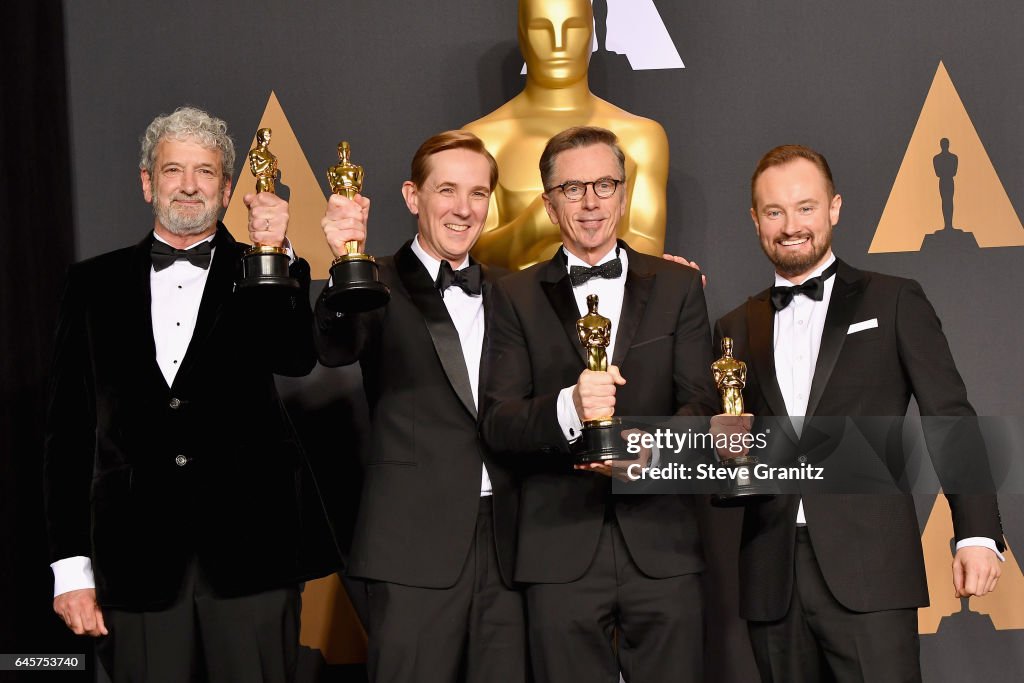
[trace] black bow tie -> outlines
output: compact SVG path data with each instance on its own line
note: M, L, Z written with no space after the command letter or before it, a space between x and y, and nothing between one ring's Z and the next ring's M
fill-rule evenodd
M597 277L608 279L614 279L620 277L622 273L622 264L620 258L617 257L602 264L591 267L578 266L574 265L569 268L569 275L572 286L575 287L582 285L592 278Z
M448 261L442 259L435 286L442 294L448 287L455 286L461 288L467 295L479 295L481 291L481 270L478 263L459 270L455 272Z
M151 246L151 257L153 266L156 271L160 271L172 265L175 261L183 259L188 260L192 265L208 270L211 261L212 247L212 241L205 241L192 248L185 250L175 248L161 241L154 239Z
M787 307L792 301L795 295L802 294L815 301L822 301L824 293L824 282L836 273L838 261L834 261L821 275L809 279L798 285L792 286L772 286L771 291L771 302L775 311L779 311Z

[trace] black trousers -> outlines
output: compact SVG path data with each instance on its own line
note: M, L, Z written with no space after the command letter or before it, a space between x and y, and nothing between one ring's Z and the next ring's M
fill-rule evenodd
M493 528L493 508L491 496L480 498L475 536L461 573L452 587L441 589L425 588L375 581L367 582L369 651L367 667L370 683L452 683L464 681L471 683L524 683L528 678L528 664L523 597L520 591L510 589L502 583L498 565Z
M531 654L534 674L538 683L618 683L620 672L627 683L696 683L702 681L703 617L700 575L696 573L660 579L649 578L634 564L613 513L604 522L594 559L581 579L565 584L532 584L526 589Z
M772 622L749 621L748 628L755 657L762 681L766 683L808 683L827 682L850 683L916 683L921 681L916 609L903 609L864 613L852 612L839 603L828 588L817 561L806 527L797 527L794 586L787 614L780 620Z
M204 581L197 564L194 560L188 569L180 595L172 606L161 611L138 612L105 608L104 615L109 634L97 641L97 658L102 666L97 679L117 683L180 683L198 681L213 683L287 683L293 680L297 661L300 620L300 593L297 585L240 597L219 597Z

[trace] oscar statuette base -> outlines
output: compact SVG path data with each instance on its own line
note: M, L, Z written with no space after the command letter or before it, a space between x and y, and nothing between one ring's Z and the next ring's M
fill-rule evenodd
M330 269L332 284L324 296L324 303L330 310L343 313L363 312L380 308L390 300L390 289L379 280L378 266L373 257L366 254L347 254L335 259Z
M279 247L254 245L242 256L242 277L238 284L238 288L243 289L264 286L271 286L287 288L299 288L299 282L289 275L290 258L286 250Z
M610 419L585 421L580 440L573 448L575 464L586 464L618 460L636 460L638 455L627 452L627 445L621 434L623 426L619 418L608 418Z
M718 466L734 470L736 477L730 476L727 480L729 489L725 492L713 494L711 498L712 505L716 507L738 507L765 501L774 497L775 492L770 482L761 481L754 477L754 469L758 462L757 458L749 456L745 456L722 461Z

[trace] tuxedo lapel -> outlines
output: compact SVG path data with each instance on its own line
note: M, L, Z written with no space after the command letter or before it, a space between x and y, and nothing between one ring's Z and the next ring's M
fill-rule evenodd
M430 335L439 360L453 388L463 405L475 419L477 412L469 376L459 336L441 296L431 280L427 271L411 248L411 242L404 244L395 255L395 262L399 276L414 305L420 312ZM484 294L484 306L488 302Z
M629 266L627 271L622 308L620 313L619 328L616 334L616 342L612 357L612 364L616 365L621 367L630 348L645 313L646 305L655 282L656 276L652 273L641 271L638 263L640 259L638 254L620 241L620 246L628 251Z
M808 397L807 417L814 415L833 371L848 333L850 323L863 289L863 274L840 260L824 326L817 360Z
M485 347L486 349L487 329L487 324L489 323L492 312L492 302L490 296L493 287L496 281L494 271L484 264L480 264L481 272L481 293L483 297L483 302L485 321ZM476 263L476 261L471 258L471 263Z
M799 443L799 438L790 420L786 418L788 411L777 380L774 358L774 312L769 299L769 289L751 298L747 301L748 342L752 363L761 393L768 408L768 414L780 417L776 422L793 444Z
M137 244L131 258L131 277L130 298L125 309L125 321L128 326L127 337L138 340L138 344L132 344L138 351L141 360L137 363L124 362L124 367L141 368L145 376L143 381L166 390L167 384L157 364L152 318L151 287L151 262L150 249L154 238L151 233Z
M774 360L774 314L767 290L747 300L748 342L751 353L751 359L762 394L772 415L785 416L788 412L776 376Z
M218 222L218 229L213 241L214 252L198 312L195 327L180 368L175 376L174 385L178 384L185 378L198 357L203 351L204 342L214 329L225 305L232 295L241 264L238 244L223 225Z
M562 249L560 248L549 262L543 266L544 270L541 275L540 284L551 306L562 325L563 331L567 337L571 346L577 353L584 367L586 367L586 354L577 334L576 323L581 317L565 265Z

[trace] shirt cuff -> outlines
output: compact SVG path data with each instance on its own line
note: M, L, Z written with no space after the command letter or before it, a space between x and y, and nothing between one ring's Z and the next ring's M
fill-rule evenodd
M559 393L556 406L558 423L567 441L571 443L577 440L582 434L582 423L577 413L572 397L574 386L563 388Z
M964 547L984 547L989 549L994 552L1001 562L1005 562L1005 557L998 549L994 540L986 537L969 537L958 541L955 547L957 551Z
M286 236L282 245L282 246L286 251L289 258L289 265L293 264L296 260L296 257L290 241L288 237Z
M76 590L95 588L95 581L90 558L83 556L75 556L55 561L50 565L54 574L54 597L64 593Z
M659 467L660 461L660 450L657 443L652 445L651 453L651 457L649 465L646 469L656 468Z

